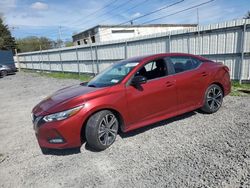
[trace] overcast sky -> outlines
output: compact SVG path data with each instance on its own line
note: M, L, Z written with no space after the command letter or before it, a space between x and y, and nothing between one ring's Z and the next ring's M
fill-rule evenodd
M5 22L9 25L14 36L18 38L32 35L37 36L45 36L57 40L60 26L61 28L62 39L71 39L72 33L79 32L99 24L118 24L132 19L165 6L182 1L180 0L42 0L38 1L32 0L0 0L0 14L3 14ZM221 22L229 20L242 18L250 8L250 0L215 0L212 2L198 8L199 16L199 22L203 25L211 23ZM134 21L134 24L141 24L150 20L171 14L198 4L205 2L210 0L184 0L183 2L146 17ZM197 9L194 9L187 11L152 22L149 23L167 23L171 24L190 23L197 23Z

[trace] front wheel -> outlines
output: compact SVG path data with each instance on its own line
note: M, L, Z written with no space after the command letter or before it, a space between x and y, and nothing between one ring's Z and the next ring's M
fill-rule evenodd
M8 71L2 70L0 73L1 76L3 77L7 76L8 73L6 72Z
M116 138L118 131L119 122L115 114L108 110L103 110L98 112L91 116L87 122L86 127L86 140L90 147L97 150L103 150L107 148L113 144Z
M207 88L205 95L205 101L203 107L201 109L203 112L208 113L213 113L217 111L218 111L222 104L223 100L223 92L220 86L216 85L217 84L213 84Z

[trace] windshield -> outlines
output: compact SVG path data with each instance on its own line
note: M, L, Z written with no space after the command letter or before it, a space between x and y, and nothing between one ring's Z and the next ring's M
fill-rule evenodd
M135 66L139 64L139 62L123 61L120 62L115 64L109 67L105 70L92 79L87 85L89 87L102 87L111 86L116 84L120 82Z

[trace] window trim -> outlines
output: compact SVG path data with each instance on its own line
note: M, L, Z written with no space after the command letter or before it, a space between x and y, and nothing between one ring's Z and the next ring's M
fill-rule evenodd
M159 60L160 59L164 60L166 67L168 68L168 67L167 63L165 59L166 57L170 57L168 56L164 56L162 57L158 57L158 58L147 61L141 65L139 67L133 75L131 75L131 76L125 85L127 86L125 87L131 86L131 82L137 72L138 71L144 66L148 63L152 62L153 61ZM148 80L147 78L147 82L146 84L149 82L164 78L169 77L167 76L171 76L174 74L167 74L167 75L160 77L159 77L152 79ZM167 73L168 71L168 70L167 68Z

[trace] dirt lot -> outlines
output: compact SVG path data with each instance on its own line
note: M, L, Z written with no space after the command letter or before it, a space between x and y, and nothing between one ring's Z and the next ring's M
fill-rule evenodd
M119 136L112 147L102 152L91 151L85 144L81 147L80 154L74 151L56 152L51 155L43 155L38 146L32 126L30 115L31 109L43 98L62 87L80 83L76 80L59 80L40 76L30 73L18 73L17 75L9 76L0 80L0 187L7 187L167 187L250 187L250 97L226 97L223 106L217 113L210 115L193 112L126 134Z

